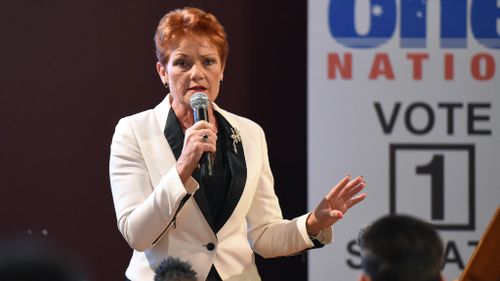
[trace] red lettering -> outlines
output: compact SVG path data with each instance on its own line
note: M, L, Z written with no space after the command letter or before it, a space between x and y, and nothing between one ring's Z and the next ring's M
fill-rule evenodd
M468 60L470 64L470 75L472 79L480 81L487 81L492 80L496 73L496 57L489 53L483 52L471 54L471 57L464 55L459 55L456 60L455 53L451 52L446 52L442 54L442 59L438 58L439 61L433 61L432 67L438 66L443 72L442 78L436 77L426 77L432 80L441 79L444 81L455 81L455 71L463 77L463 71L467 72L467 69L457 68L455 61L462 63ZM332 52L327 54L327 77L331 80L338 79L349 80L353 80L353 68L357 66L353 64L353 53L349 52L341 53ZM373 54L372 61L368 75L368 80L377 80L385 78L385 80L395 80L395 71L392 64L390 55L394 55L387 52L379 52ZM424 68L424 63L431 60L431 55L426 52L408 52L404 55L412 65L412 79L416 81L423 81L424 71L429 70ZM398 62L396 70L400 76L407 76L410 74L399 70L401 57L397 57ZM358 64L366 64L366 61L358 61Z
M371 80L375 80L380 76L384 76L389 80L394 80L394 73L387 53L377 53L375 56L369 76L370 81Z
M352 77L352 54L350 53L345 53L343 57L344 64L343 62L343 65L337 53L329 53L328 56L328 79L336 79L337 77L337 69L342 79L350 80Z
M454 58L453 54L449 53L446 53L444 57L444 76L445 80L453 80L454 78Z
M422 62L424 59L428 59L428 54L426 53L407 53L407 58L411 60L413 63L413 79L416 80L422 80Z
M493 58L490 54L484 53L478 53L472 58L471 63L471 73L473 77L477 80L490 80L493 76L495 72L495 62ZM481 74L481 62L485 62L485 73Z

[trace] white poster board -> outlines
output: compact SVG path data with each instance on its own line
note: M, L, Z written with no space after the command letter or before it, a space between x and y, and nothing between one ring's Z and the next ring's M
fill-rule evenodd
M446 245L444 274L447 280L458 278L500 200L500 0L443 0L439 1L411 0L310 0L308 7L308 208L313 209L328 190L346 174L363 175L367 182L368 199L349 211L341 221L334 225L334 244L309 252L309 281L338 280L355 280L360 272L359 249L354 241L360 228L389 213L408 214L419 217L436 225Z

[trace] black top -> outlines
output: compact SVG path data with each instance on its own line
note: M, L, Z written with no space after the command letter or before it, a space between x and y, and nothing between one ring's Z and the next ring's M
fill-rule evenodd
M215 234L224 224L226 220L222 220L221 212L228 197L232 176L228 162L227 149L227 142L231 141L222 129L219 128L216 146L216 154L211 156L214 157L213 166L213 176L200 179L200 171L197 167L191 176L199 183L199 190L194 194L198 201L205 201L208 206L210 217L207 221L212 222L211 225ZM185 136L173 109L170 109L164 133L177 161L182 151ZM222 116L216 112L216 116L218 124L223 124ZM197 195L204 194L205 199L203 200Z
M213 166L213 175L209 177L205 177L199 181L199 169L194 170L193 176L200 184L200 188L204 189L213 218L216 223L215 228L219 229L223 226L218 224L220 211L227 198L231 179L231 174L229 169L228 160L225 147L225 136L223 130L219 130L216 146L216 151Z

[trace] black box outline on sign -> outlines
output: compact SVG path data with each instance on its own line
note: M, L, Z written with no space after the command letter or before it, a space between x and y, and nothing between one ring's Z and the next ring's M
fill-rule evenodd
M460 150L468 152L469 164L469 185L468 190L469 204L469 208L468 212L469 216L467 224L433 224L437 229L444 230L475 230L475 148L474 144L428 144L406 143L394 143L389 145L389 177L390 185L389 204L390 214L396 214L396 154L397 150Z

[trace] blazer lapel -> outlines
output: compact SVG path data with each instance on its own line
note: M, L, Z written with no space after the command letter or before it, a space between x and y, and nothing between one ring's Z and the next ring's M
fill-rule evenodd
M182 151L184 139L184 133L183 133L178 120L173 109L170 108L167 119L166 124L164 131L164 134L172 150L176 160L180 157ZM200 188L194 193L194 197L198 206L202 212L206 220L214 232L215 232L214 222L213 217L210 211L204 188ZM200 180L198 168L193 173L193 178L195 178L199 184L203 184Z
M216 221L217 231L221 229L233 212L241 197L246 183L247 176L247 172L244 152L241 140L239 137L238 129L232 126L219 112L215 111L215 113L219 122L219 129L224 130L225 140L225 146L227 154L229 167L232 177L228 193L227 201L225 203Z

